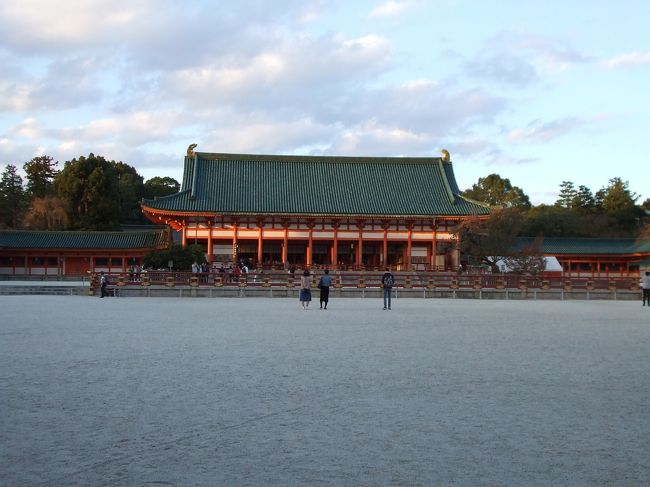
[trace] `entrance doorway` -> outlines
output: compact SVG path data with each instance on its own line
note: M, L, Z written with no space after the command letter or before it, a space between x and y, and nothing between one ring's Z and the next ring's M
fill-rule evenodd
M321 266L329 266L332 264L331 259L331 244L324 242L317 242L313 242L312 257L312 266L318 267Z
M306 263L306 254L307 242L301 241L293 241L289 243L287 250L287 260L290 265L299 266L304 266Z
M274 267L282 265L282 249L283 241L264 241L263 244L262 262L264 266L272 266Z
M352 266L356 265L356 251L357 241L349 241L341 240L338 242L337 257L337 264L344 269Z

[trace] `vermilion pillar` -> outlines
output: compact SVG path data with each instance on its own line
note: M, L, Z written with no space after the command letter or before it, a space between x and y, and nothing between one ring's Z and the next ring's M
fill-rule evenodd
M338 265L338 224L334 224L333 226L334 232L334 239L332 251L332 260L331 260L333 265L336 266Z
M363 225L359 223L358 228L359 233L358 238L358 242L356 258L356 262L357 266L362 266L363 264L362 260L363 252Z
M282 261L285 266L288 262L288 223L285 222L284 227L283 243L282 254Z
M431 262L431 270L436 270L437 252L437 226L434 225L434 227L432 235L432 241Z
M382 257L381 262L382 266L387 266L388 264L388 240L387 236L388 230L388 224L384 225L383 236L383 242Z
M258 267L262 267L263 251L263 224L262 222L258 222L258 232L259 230L258 238L257 259L257 263Z
M412 232L413 226L409 224L408 229L407 249L407 253L406 260L407 270L410 270L411 266L412 243Z
M306 260L306 265L310 267L312 264L313 241L313 223L309 223L309 229L308 246Z
M234 222L233 227L233 246L232 250L233 258L233 263L235 264L237 263L238 255L238 224Z
M207 247L207 257L208 263L212 263L214 259L213 248L213 243L212 232L213 222L208 220L207 225L208 230Z

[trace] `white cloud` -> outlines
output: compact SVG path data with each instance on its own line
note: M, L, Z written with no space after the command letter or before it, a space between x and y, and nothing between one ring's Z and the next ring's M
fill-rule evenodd
M470 58L464 62L466 72L472 76L517 86L523 87L540 80L541 76L544 72L564 71L577 64L584 64L592 61L593 57L576 49L571 48L566 40L539 35L524 31L503 31L487 40L479 51Z
M77 49L113 42L116 35L120 35L123 29L135 28L137 24L155 5L148 1L112 0L95 0L54 2L47 0L4 0L0 9L0 25L4 33L4 40L7 45L20 50L26 49L47 52L63 47Z
M317 144L328 143L334 136L338 129L337 127L324 125L307 118L302 118L291 120L276 120L262 116L255 117L247 120L235 116L231 120L235 123L216 126L204 134L201 145L207 147L211 147L213 151L234 152L277 153L292 153L294 147L307 146Z
M317 103L331 103L330 94L344 93L352 86L358 86L360 80L365 81L369 76L378 75L387 68L392 48L387 40L378 36L371 35L353 39L346 39L339 36L333 36L315 39L305 37L298 43L284 42L248 58L224 59L212 65L178 70L163 76L160 87L172 98L183 100L192 108L204 110L208 107L215 109L224 106L254 107L259 110L279 110L291 112L302 112Z
M26 143L31 144L40 139L55 141L57 149L69 155L73 149L80 147L88 147L90 151L104 143L116 144L121 146L135 148L161 141L168 141L177 137L176 131L182 124L180 115L175 112L155 111L157 112L139 112L120 114L107 118L95 119L75 127L48 127L35 118L27 118L9 129L9 144L13 146Z
M419 153L430 153L432 146L432 141L430 135L425 133L418 133L395 126L379 124L377 120L371 119L364 123L346 129L338 134L331 147L323 152L334 155L351 155L355 154L378 155L411 155Z
M607 60L602 64L608 69L615 69L650 65L650 51L646 52L633 52L622 54Z
M527 127L523 128L514 129L508 134L508 138L513 141L519 141L540 143L549 141L566 135L587 124L587 120L575 117L568 117L543 123L539 120L535 120L529 123Z
M395 16L401 13L410 7L411 2L407 1L388 1L379 5L373 9L370 13L370 17L386 17Z
M490 79L508 84L523 86L532 83L538 79L538 74L533 64L528 61L525 57L511 54L512 53L502 51L493 53L487 52L480 53L466 63L467 72L473 76Z
M15 136L30 139L36 139L43 136L43 132L35 118L31 117L26 119L25 119L18 125L11 130L11 134Z

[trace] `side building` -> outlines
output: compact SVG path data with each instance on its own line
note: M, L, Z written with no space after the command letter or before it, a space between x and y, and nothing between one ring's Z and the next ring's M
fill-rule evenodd
M404 158L259 155L194 152L191 145L184 161L184 172L181 191L176 194L142 202L142 211L154 223L168 225L181 233L183 245L194 244L202 246L209 261L217 264L244 261L255 267L323 266L346 269L378 268L388 266L398 269L444 270L455 269L461 261L453 229L466 217L488 218L489 206L461 197L447 150L442 157Z
M130 266L141 265L145 255L152 251L167 249L170 244L170 233L168 228L160 228L155 230L145 231L105 232L79 231L16 231L12 230L0 231L0 275L56 277L84 275L88 272L126 272Z
M644 271L650 258L650 241L630 238L565 238L552 237L541 239L541 243L532 238L520 238L518 244L520 248L531 248L538 244L538 250L542 255L556 258L561 265L564 275L578 277L625 277L638 275L639 271Z

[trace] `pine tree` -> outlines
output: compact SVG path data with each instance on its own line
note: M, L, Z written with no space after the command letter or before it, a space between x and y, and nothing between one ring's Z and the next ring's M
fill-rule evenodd
M580 184L577 191L573 207L575 208L584 210L593 209L595 205L595 199L590 188Z
M41 198L55 195L54 180L58 172L56 168L58 161L54 161L52 157L44 156L36 157L22 166L26 174L27 184L26 183L27 194L32 198Z
M602 211L611 221L611 226L625 235L636 230L640 224L640 219L643 213L640 207L637 207L636 200L640 197L635 193L630 191L628 182L617 177L610 179L608 186L600 190L597 194L597 198L602 200L601 207Z
M478 183L474 184L471 188L466 190L461 193L465 197L494 206L500 206L506 208L521 208L526 209L532 207L529 198L520 187L512 185L509 179L503 178L497 174L491 174L484 178L479 178Z
M26 205L26 196L23 187L23 181L17 170L16 166L10 164L4 169L0 183L0 224L6 227L13 228L19 228L22 223L22 219Z
M568 208L572 208L577 194L573 182L569 181L563 181L560 185L560 190L559 197L555 204L557 206Z

